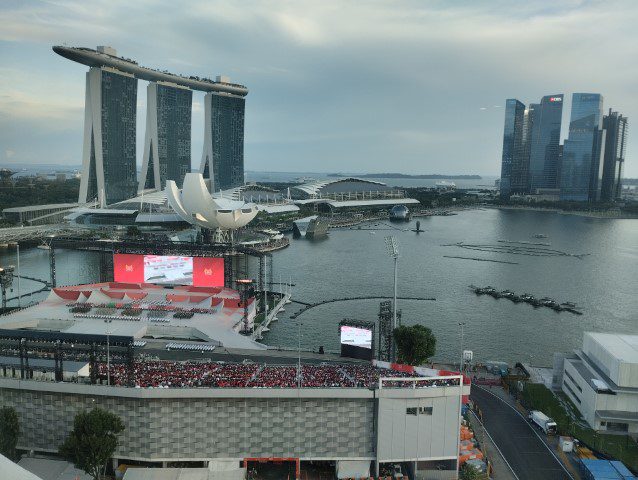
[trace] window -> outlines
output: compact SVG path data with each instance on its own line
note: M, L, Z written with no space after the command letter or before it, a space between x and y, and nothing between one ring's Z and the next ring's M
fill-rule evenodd
M626 423L614 422L607 422L607 431L624 432L628 432L628 424Z
M581 402L581 401L574 391L567 382L568 381L564 380L563 384L565 388L569 391L579 405Z
M409 407L411 408L406 408L406 414L409 415L417 415L417 407Z
M569 373L566 369L565 371L565 375L570 379L572 384L582 393L582 389L574 379Z

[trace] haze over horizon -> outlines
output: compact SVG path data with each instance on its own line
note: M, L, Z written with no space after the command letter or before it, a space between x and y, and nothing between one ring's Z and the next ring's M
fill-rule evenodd
M547 94L565 93L562 138L567 136L572 92L595 92L603 94L605 111L610 107L630 118L625 177L638 177L637 151L631 131L634 118L638 118L638 98L635 93L638 68L633 59L638 46L638 4L629 0L597 1L536 2L532 4L420 1L348 3L331 0L320 2L247 2L240 5L198 0L176 10L174 2L97 1L90 4L63 0L40 2L8 1L0 7L4 25L0 33L0 163L81 165L86 72L89 68L61 58L50 49L54 45L87 46L110 45L142 65L187 75L212 76L223 73L250 89L246 104L245 170L292 172L398 172L408 174L464 174L499 175L500 169L505 98L517 98L528 104ZM193 93L192 165L198 169L203 142L203 93ZM139 169L145 128L146 82L138 82L137 140Z

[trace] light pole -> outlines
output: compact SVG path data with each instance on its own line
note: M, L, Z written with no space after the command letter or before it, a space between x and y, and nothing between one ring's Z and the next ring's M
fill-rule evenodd
M298 365L297 378L298 388L301 388L301 321L302 320L298 319Z
M395 236L388 236L384 238L388 254L394 259L394 278L393 301L392 334L392 354L391 352L392 361L396 361L396 350L394 338L394 331L397 326L397 283L398 261L399 256L398 243Z
M17 251L17 261L18 283L18 308L22 307L21 306L21 282L20 261L20 250L19 241L16 245Z
M107 341L107 386L110 386L110 336L112 332L108 330L104 333L106 333Z
M460 326L461 332L461 354L460 371L461 375L463 373L464 365L464 349L463 351L464 345L464 327L466 324L466 322L459 322L458 325Z

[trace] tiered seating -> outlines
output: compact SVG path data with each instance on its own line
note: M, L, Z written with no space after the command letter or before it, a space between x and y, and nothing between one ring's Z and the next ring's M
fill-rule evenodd
M292 388L296 387L298 383L297 366L266 366L261 369L256 377L251 380L248 384L249 387L262 388Z
M321 365L317 366L313 365L302 365L302 386L307 387L323 388L330 387L354 387L355 383L352 379L347 377L344 372L339 366L327 365Z
M297 388L301 379L301 388L369 388L377 385L380 377L408 378L417 376L416 374L376 368L370 365L358 364L343 364L302 365L299 373L297 365L267 365L252 363L233 364L209 362L191 362L151 361L135 363L135 380L138 387L178 388L183 387L251 388ZM383 388L433 388L454 385L458 385L458 379L431 379L412 382L385 380ZM202 351L212 351L214 347L208 344L185 344L172 342L166 346L170 349ZM120 365L111 365L111 375L115 385L124 385L127 381L125 366ZM106 366L100 363L100 374L106 376Z

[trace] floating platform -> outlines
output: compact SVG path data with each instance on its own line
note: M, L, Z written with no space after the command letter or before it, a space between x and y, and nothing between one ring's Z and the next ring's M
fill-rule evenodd
M509 290L500 291L491 286L481 287L470 285L469 288L477 295L488 295L497 299L504 298L516 303L527 303L531 305L535 308L543 307L550 308L557 312L566 311L578 315L582 315L582 312L576 308L576 303L568 302L559 303L555 300L549 297L537 298L530 294L526 293L519 295Z

